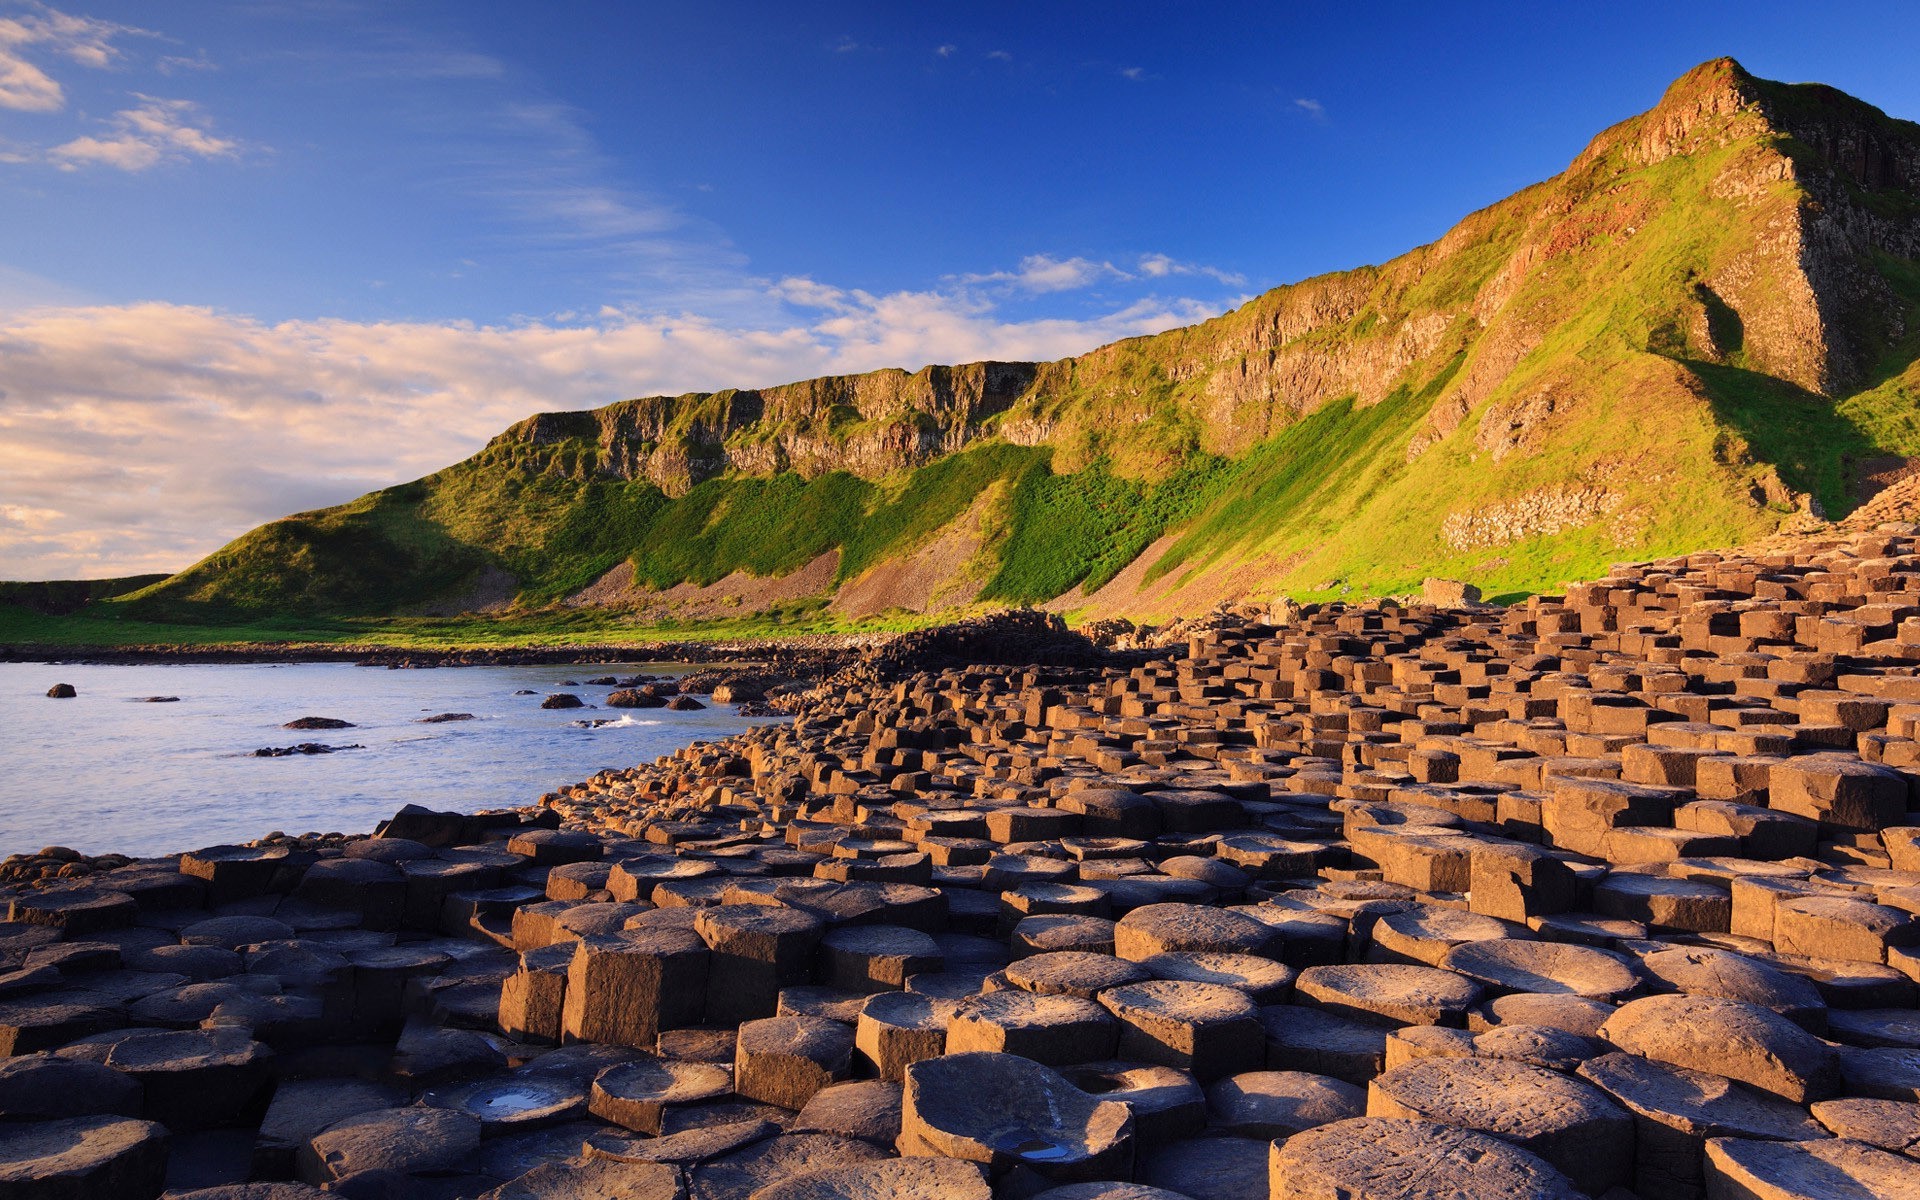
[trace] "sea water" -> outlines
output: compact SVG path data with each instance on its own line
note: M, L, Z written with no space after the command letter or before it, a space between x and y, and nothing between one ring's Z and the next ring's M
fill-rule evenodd
M59 844L87 854L155 855L285 833L366 831L406 803L457 811L531 804L543 793L602 771L644 763L699 740L713 740L764 722L716 704L701 711L605 708L609 687L585 685L590 676L678 675L692 668L647 664L386 670L345 664L131 665L0 663L0 856ZM311 756L256 757L255 749L308 743L364 747ZM296 731L281 726L303 715L346 719L354 728ZM545 695L572 692L591 708L542 709ZM471 713L473 720L428 724L421 719L445 712ZM45 694L56 682L74 685L76 698L55 700ZM141 702L148 696L178 696L174 703Z

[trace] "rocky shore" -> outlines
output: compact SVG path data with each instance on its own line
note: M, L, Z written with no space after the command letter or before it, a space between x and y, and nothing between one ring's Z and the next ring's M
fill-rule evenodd
M1007 1198L1065 1200L1920 1196L1920 545L1903 528L1640 565L1513 608L1384 604L1291 608L1277 625L1221 616L1179 646L1113 658L1033 626L940 633L850 659L782 701L794 719L581 783L522 811L471 817L405 809L371 838L275 841L43 877L16 892L0 944L0 1197L370 1197Z

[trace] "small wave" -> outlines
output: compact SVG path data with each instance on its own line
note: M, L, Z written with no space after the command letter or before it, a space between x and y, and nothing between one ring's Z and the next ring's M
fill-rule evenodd
M648 727L661 725L665 723L655 719L639 719L631 715L624 715L618 719L607 721L594 726L594 728L605 729L629 727Z

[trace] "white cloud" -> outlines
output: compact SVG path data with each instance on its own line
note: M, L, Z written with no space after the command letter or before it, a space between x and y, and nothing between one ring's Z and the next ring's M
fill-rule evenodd
M1178 276L1201 276L1229 286L1244 286L1247 278L1241 274L1206 265L1181 262L1163 254L1154 253L1141 256L1138 263L1138 270L1143 276L1156 279Z
M83 136L50 149L47 157L69 171L84 165L103 165L134 173L167 162L177 162L196 157L231 157L239 150L238 142L211 134L204 114L191 101L162 99L135 94L143 102L135 108L122 110L107 120L108 132L105 137Z
M874 294L791 278L771 287L770 302L786 304L786 321L757 326L604 309L597 321L496 326L308 320L273 324L204 308L161 303L43 308L0 316L0 514L0 579L80 577L178 569L263 520L345 499L456 462L513 422L536 411L590 407L625 396L771 384L827 374L993 358L1045 360L1206 318L1222 307L1189 300L1145 300L1087 319L1005 320L975 294L941 291Z
M934 53L938 56L944 58L949 58L959 50L958 45L950 44L943 44L935 48Z
M1124 78L1130 81L1137 82L1142 81L1145 77L1145 69L1135 66L1121 68L1118 73Z
M56 112L66 105L63 85L24 56L28 47L95 69L109 67L120 54L112 40L122 35L145 35L147 31L96 19L71 15L31 2L20 12L0 18L0 108L32 112Z
M1326 114L1324 106L1320 101L1309 98L1300 98L1293 101L1294 106L1306 113L1316 121L1326 120Z
M998 49L987 52L985 58L1009 63L1013 61L1013 55L1008 51L1001 49Z
M1044 254L1023 257L1017 270L958 276L958 282L969 284L1002 284L1021 291L1038 294L1075 290L1108 280L1128 280L1133 276L1110 263L1078 257L1060 259Z

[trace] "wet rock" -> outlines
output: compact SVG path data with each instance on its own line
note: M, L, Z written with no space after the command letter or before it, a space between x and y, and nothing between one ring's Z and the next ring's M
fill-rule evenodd
M278 758L300 756L315 756L366 748L360 744L333 745L321 743L307 742L281 747L260 747L252 752L252 756L263 758Z
M1133 1162L1132 1115L1125 1105L1090 1097L1049 1068L1015 1055L962 1052L914 1064L906 1072L900 1152L909 1156L943 1156L983 1165L997 1175L1019 1166L1058 1182L1129 1176Z
M585 706L580 697L570 693L554 693L546 696L542 701L540 707L547 710L579 709Z
M73 685L65 683L56 683L46 692L47 698L73 698L77 696L77 692Z
M469 721L475 719L475 714L464 712L443 712L418 719L418 723L436 724Z
M461 1113L480 1121L482 1136L490 1137L562 1123L578 1118L588 1108L585 1084L556 1073L522 1070L501 1077L425 1092L422 1102Z
M281 728L298 731L310 731L344 729L356 727L353 723L341 719L316 716L304 716L285 723Z
M647 1058L607 1069L594 1078L588 1108L596 1116L634 1131L657 1135L661 1133L663 1116L670 1106L693 1103L726 1095L733 1089L733 1073L727 1068L716 1064Z

